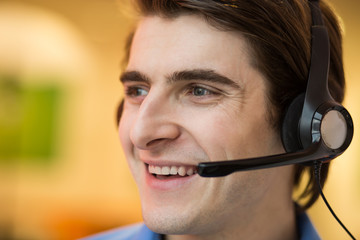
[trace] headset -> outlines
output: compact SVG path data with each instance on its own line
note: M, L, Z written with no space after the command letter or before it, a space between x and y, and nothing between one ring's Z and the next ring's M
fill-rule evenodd
M198 174L203 177L219 177L227 175L237 171L243 171L267 168L287 165L292 164L304 164L311 163L315 161L326 162L340 155L347 149L351 142L354 130L352 118L347 110L333 99L328 88L328 76L330 64L330 45L328 33L323 21L319 4L319 0L309 0L309 4L311 9L312 19L311 34L312 32L311 47L311 59L306 92L301 94L292 101L288 108L282 123L281 139L286 153L254 158L209 162L203 162L198 164Z

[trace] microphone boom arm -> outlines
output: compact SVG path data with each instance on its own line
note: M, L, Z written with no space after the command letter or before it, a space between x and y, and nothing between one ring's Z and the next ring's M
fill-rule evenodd
M198 164L198 174L203 177L220 177L228 175L234 172L260 169L283 166L293 164L297 164L312 161L318 160L325 161L330 160L341 154L341 152L336 153L329 155L327 151L322 151L322 146L321 140L320 142L316 142L310 145L307 149L296 152L279 154L268 156L262 157L250 158L238 160L234 160L211 162L203 162Z

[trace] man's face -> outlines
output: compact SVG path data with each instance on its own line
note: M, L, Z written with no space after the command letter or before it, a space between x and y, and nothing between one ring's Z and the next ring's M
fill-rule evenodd
M197 164L202 162L244 158L267 155L283 152L279 137L268 121L268 102L264 80L261 74L251 66L248 47L239 33L220 31L208 25L202 18L193 15L167 19L156 17L146 17L140 23L134 37L128 66L122 78L125 90L125 103L119 129L120 138L127 160L138 186L141 198L144 221L150 229L159 232L173 234L202 234L223 231L235 224L251 222L251 217L274 202L273 195L289 194L290 187L284 190L284 175L289 176L287 168L280 168L236 173L220 178L203 178L195 173Z

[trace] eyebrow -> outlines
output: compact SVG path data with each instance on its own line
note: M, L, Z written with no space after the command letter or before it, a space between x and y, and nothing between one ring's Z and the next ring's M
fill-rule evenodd
M144 74L138 71L127 71L120 75L120 80L122 83L129 82L143 82L150 83L150 78L149 78Z
M214 83L218 83L231 86L237 88L241 89L242 88L238 83L223 75L218 73L213 70L207 69L192 69L194 70L190 70L178 71L173 73L169 76L167 78L169 83L171 83L179 81L186 81L197 80L210 82Z
M187 70L177 71L171 74L166 77L168 85L175 82L182 81L190 81L197 80L215 83L219 83L240 89L242 88L238 83L231 79L210 69L195 69L191 70ZM138 71L126 71L121 75L120 80L122 83L129 82L143 82L150 83L151 81L149 77L142 73Z

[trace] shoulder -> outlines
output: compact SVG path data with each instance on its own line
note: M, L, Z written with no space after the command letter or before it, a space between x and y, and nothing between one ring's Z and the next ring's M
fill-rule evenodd
M158 240L160 239L160 235L151 231L151 230L146 227L143 223L138 223L140 224L136 224L124 227L114 229L87 237L78 240L140 240L138 239L145 240Z
M297 216L297 225L299 237L300 240L306 240L310 239L315 240L321 240L321 239L315 228L307 214L304 211L303 213L299 213Z

